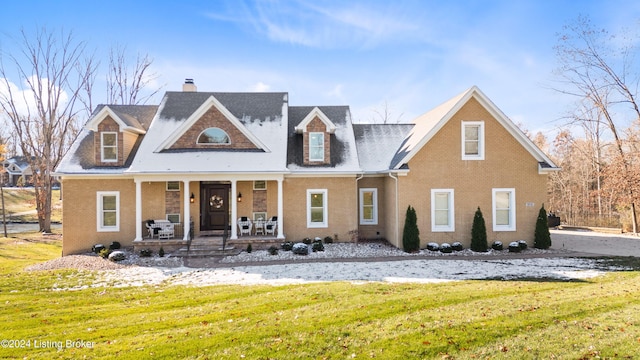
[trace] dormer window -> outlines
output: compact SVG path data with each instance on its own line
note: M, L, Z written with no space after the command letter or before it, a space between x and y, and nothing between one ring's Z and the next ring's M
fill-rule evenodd
M313 161L324 162L324 133L318 132L310 132L309 135L309 161Z
M215 127L205 129L199 136L198 135L197 144L210 144L219 145L223 144L223 145L231 143L229 135L222 129Z
M118 141L118 132L101 132L101 162L118 162L118 151L117 147Z

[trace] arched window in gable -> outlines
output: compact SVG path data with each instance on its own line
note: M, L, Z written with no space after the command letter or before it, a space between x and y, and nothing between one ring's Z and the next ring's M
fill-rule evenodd
M219 128L215 127L211 127L206 129L200 133L197 140L197 144L205 144L203 145L212 144L229 144L231 143L229 135L223 130Z

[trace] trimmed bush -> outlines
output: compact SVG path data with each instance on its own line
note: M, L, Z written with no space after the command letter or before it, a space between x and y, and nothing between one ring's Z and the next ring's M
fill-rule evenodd
M106 247L102 244L96 244L92 246L92 252L96 254L98 254Z
M443 253L452 253L453 249L451 245L448 243L444 243L440 245L440 251Z
M121 244L119 242L115 241L113 242L109 245L109 249L112 250L116 250L121 248Z
M149 249L148 248L140 250L140 257L150 257L152 255L152 251Z
M527 241L521 240L517 242L519 243L518 244L521 250L526 250L528 246L526 242Z
M158 253L159 257L164 257L165 253L165 252L162 246L161 246Z
M290 241L285 241L287 242L283 242L281 245L282 250L287 251L291 251L294 244Z
M427 250L432 251L439 251L440 247L439 244L438 244L434 242L431 242L427 244Z
M333 243L333 238L330 236L326 236L324 239L324 243L328 244Z
M251 253L252 251L252 245L249 243L247 246L246 251L247 253Z
M107 259L111 253L111 250L107 249L108 248L104 248L99 251L99 256L103 258L103 259Z
M547 213L545 209L543 204L539 212L536 222L536 226L534 236L534 247L540 249L548 249L551 245L551 241L548 222Z
M308 245L303 243L295 243L292 248L292 252L295 254L300 255L308 255L309 251L308 249Z
M509 248L509 252L519 253L521 250L521 248L518 242L511 242L509 245L508 250Z
M419 251L420 240L419 237L419 230L417 224L417 217L414 207L408 206L406 214L405 223L403 233L403 245L404 251L410 253Z
M503 250L503 243L499 241L494 241L491 246L492 249L495 250L499 251Z
M323 244L320 240L319 242L314 242L312 245L312 251L315 252L321 252L325 251L325 249Z
M275 246L273 245L268 248L268 253L271 255L277 255L278 253L278 248Z
M307 237L308 238L304 238L302 241L302 243L309 245L313 242L312 241L311 238Z
M108 259L111 261L117 262L118 261L122 261L126 259L126 256L124 252L120 251L113 251L108 255Z
M475 252L486 252L488 247L487 242L487 237L485 221L483 217L482 213L479 207L478 207L475 213L473 222L472 226L471 241L471 250Z
M455 251L462 251L464 249L463 245L459 242L455 242L451 244L452 249Z

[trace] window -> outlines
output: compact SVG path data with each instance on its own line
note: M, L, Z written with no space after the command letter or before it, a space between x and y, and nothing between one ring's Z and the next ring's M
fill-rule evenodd
M253 215L253 220L256 221L260 220L265 221L267 220L267 213L265 212L254 212Z
M462 121L462 160L484 160L484 122L480 121Z
M118 151L117 150L117 132L101 132L101 162L117 162Z
M166 186L166 191L179 191L180 189L180 182L178 181L167 181Z
M119 192L97 192L97 231L102 232L115 231L119 231Z
M515 214L516 211L515 206L515 189L511 188L506 189L493 189L492 197L493 203L493 231L516 231Z
M312 228L328 227L327 200L327 189L312 189L307 191L307 227Z
M309 161L324 161L324 133L314 132L309 133Z
M267 181L254 181L253 189L256 190L266 190L267 187L266 182Z
M180 223L180 214L167 214L166 217L167 220L172 223Z
M377 188L360 188L360 225L378 225L377 193Z
M451 232L455 231L454 202L454 189L431 189L431 216L432 232Z
M230 144L230 138L227 133L223 130L217 127L213 127L204 130L199 136L197 140L197 144Z

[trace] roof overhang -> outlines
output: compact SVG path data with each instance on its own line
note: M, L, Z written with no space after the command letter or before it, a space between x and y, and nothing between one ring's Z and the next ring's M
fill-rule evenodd
M124 132L128 132L138 134L144 134L147 132L145 130L134 127L127 125L125 121L114 112L109 106L105 105L100 111L85 124L85 128L94 132L98 130L98 126L105 118L110 117L118 124L120 131Z

